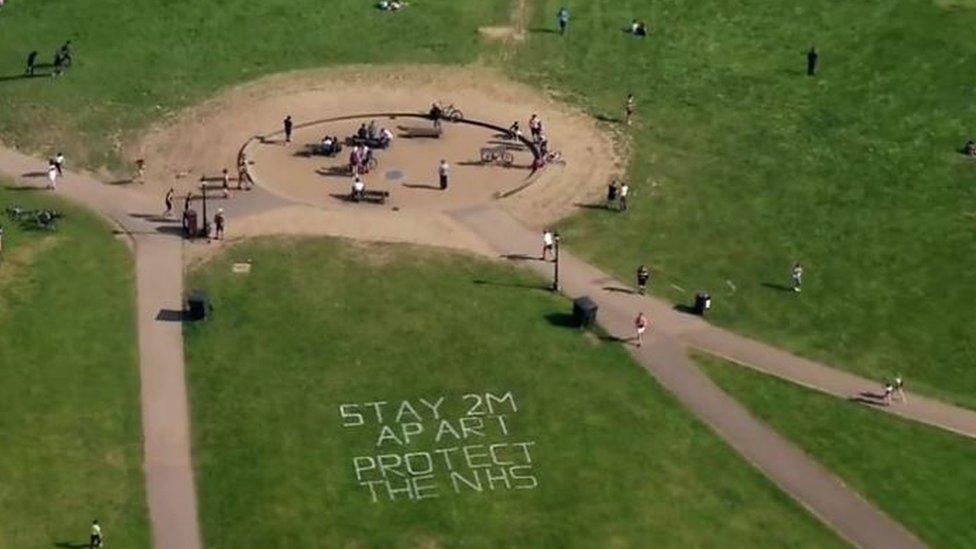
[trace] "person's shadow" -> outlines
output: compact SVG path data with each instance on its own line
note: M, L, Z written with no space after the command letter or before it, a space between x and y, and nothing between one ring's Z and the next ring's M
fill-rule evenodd
M783 284L767 282L764 282L760 284L764 287L776 290L787 292L792 292L794 291L792 287Z
M76 543L63 541L53 544L53 547L65 549L89 549L90 545L89 543Z

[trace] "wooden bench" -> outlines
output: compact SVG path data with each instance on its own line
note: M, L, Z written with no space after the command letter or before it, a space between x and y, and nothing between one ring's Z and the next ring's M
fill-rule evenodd
M414 127L416 126L407 127L401 126L399 129L403 132L405 137L412 138L439 138L442 134L442 129L439 127Z
M361 199L357 198L355 194L350 195L353 202L358 202L362 201L371 202L379 204L384 204L390 195L389 191L371 190L364 190Z

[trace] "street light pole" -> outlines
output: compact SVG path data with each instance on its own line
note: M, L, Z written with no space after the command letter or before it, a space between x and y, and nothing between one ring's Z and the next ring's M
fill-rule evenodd
M202 235L209 236L209 233L207 229L207 196L206 192L207 188L206 182L202 182L201 185L202 207L202 213L201 226L200 230Z
M554 247L554 274L553 283L551 289L554 292L560 292L559 275L559 258L560 236L557 232L553 235Z

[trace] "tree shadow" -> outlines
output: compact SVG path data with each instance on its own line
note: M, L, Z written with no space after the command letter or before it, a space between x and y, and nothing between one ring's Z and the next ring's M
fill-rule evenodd
M785 292L792 292L794 291L792 287L783 284L768 282L762 282L761 286L772 289Z

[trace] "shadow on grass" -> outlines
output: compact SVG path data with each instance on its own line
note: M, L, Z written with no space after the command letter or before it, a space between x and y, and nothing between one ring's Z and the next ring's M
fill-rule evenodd
M53 543L53 547L65 549L89 549L91 544L87 543L76 543L72 542L62 541L62 542Z
M593 117L599 121L609 123L622 123L623 121L618 117L610 115L602 114L595 114Z
M550 34L558 34L557 29L536 27L537 28L532 28L528 29L529 33Z
M42 73L36 72L32 75L22 73L15 75L4 76L0 77L0 82L14 81L23 80L27 80L35 78L46 77L50 77L52 73Z
M535 284L537 285L530 284L511 282L498 281L482 279L476 279L471 282L477 285L483 285L519 289L536 290L550 292L550 288L545 285Z
M549 313L545 315L545 319L553 326L569 328L581 328L580 324L572 314L559 312L560 313Z
M775 290L786 292L793 292L793 287L782 284L768 282L764 282L760 284L764 287Z

